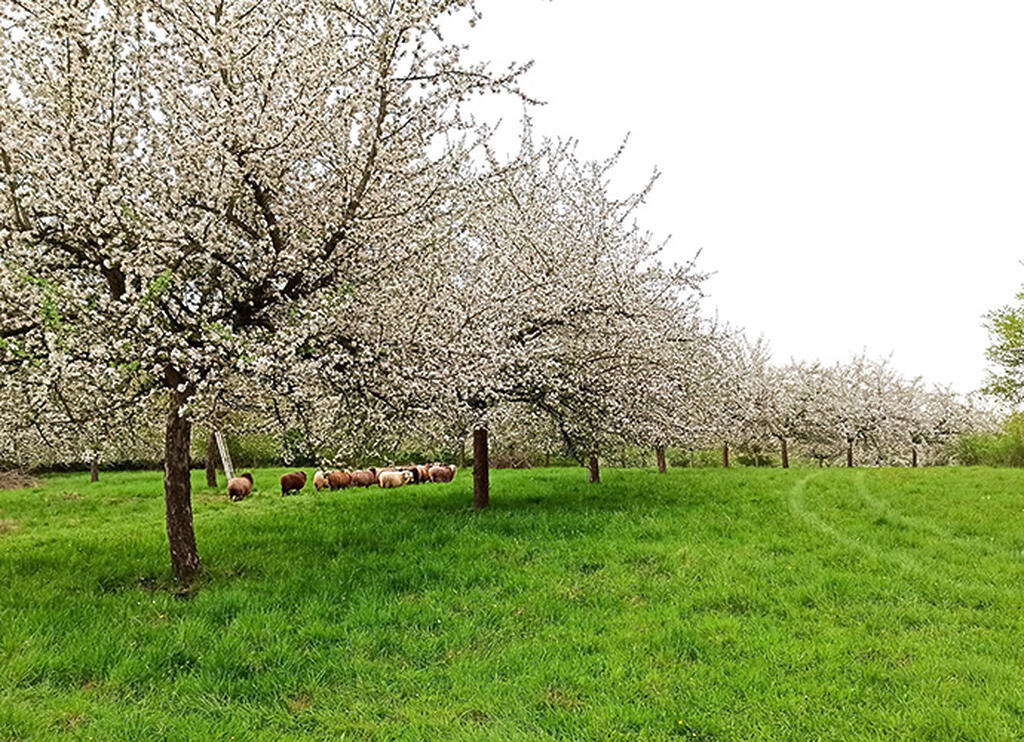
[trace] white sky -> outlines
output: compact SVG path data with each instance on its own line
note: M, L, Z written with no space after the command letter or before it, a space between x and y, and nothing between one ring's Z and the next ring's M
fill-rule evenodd
M707 285L709 307L723 319L769 339L778 362L792 357L835 361L861 351L888 356L903 372L970 391L982 383L986 341L981 314L1011 300L1024 278L1024 27L1024 2L945 1L647 0L479 0L484 19L469 39L476 53L497 61L536 60L523 86L548 105L531 111L538 133L577 137L587 156L607 156L629 132L630 148L614 185L625 190L640 186L655 165L664 173L641 219L659 236L673 235L667 258L682 261L703 247L701 268L717 272ZM503 110L509 135L517 131L518 106Z

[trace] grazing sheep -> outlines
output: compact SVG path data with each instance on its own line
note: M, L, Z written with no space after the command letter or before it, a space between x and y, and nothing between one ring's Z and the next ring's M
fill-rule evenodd
M430 481L429 472L429 467L425 465L418 465L415 467L418 473L419 482L424 483Z
M296 494L306 486L307 476L304 472L294 472L281 476L281 483L282 497L291 494Z
M413 465L397 467L395 471L404 472L408 472L412 475L410 484L419 484L421 481L417 467Z
M397 488L409 483L412 479L412 472L408 471L383 471L379 476L378 481L380 488Z
M329 483L327 475L324 471L317 471L314 476L314 486L318 492L319 491L329 487Z
M229 480L227 488L229 499L234 502L239 502L252 494L254 482L252 474L247 472Z
M346 471L332 471L327 476L329 485L331 490L345 489L352 485L352 475Z
M455 466L445 465L434 465L429 470L429 475L430 481L437 483L445 483L450 482L454 479L457 469Z
M377 478L373 470L359 470L351 473L351 482L352 486L369 487L377 482Z

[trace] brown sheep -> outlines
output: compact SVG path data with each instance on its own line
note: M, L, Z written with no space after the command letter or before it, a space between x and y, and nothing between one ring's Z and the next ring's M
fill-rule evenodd
M294 472L282 476L281 481L282 497L291 494L296 494L306 486L307 476L304 472Z
M329 485L331 490L347 489L352 483L352 477L350 473L346 471L332 471L327 476Z
M352 486L356 486L369 487L377 482L377 478L373 470L359 470L351 473L351 482Z
M424 465L418 465L414 468L416 468L418 475L419 482L421 483L430 482L429 471L429 467Z
M379 476L378 482L381 488L397 488L409 483L413 478L412 472L408 471L383 471Z
M228 495L230 500L234 502L238 502L251 495L253 488L254 482L252 474L247 472L229 480L228 485Z
M329 487L329 483L326 472L321 471L317 471L314 476L314 486L318 492Z
M443 465L434 465L429 470L429 476L431 481L437 483L444 483L451 482L454 478L457 470L455 466Z

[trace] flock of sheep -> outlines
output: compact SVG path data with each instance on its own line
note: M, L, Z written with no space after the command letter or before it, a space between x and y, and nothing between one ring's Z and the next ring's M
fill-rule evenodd
M376 484L381 488L395 488L410 484L417 484L429 482L446 483L453 480L457 470L455 466L436 463L429 465L416 465L380 468L370 467L364 470L350 471L346 470L324 471L316 471L313 482L317 492L324 489L337 490L353 487L369 487ZM252 474L247 472L228 481L228 496L231 501L236 502L243 500L252 494L254 483ZM307 484L307 474L300 471L286 474L281 477L281 496L298 494Z

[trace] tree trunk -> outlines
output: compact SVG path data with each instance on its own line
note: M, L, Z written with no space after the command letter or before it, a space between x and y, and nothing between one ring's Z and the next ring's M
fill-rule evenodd
M589 459L589 479L590 483L600 483L600 471L599 460L597 454L592 454Z
M729 468L730 464L729 459L729 443L725 442L723 446L723 451L722 460L724 468Z
M213 488L217 488L217 459L219 456L219 449L216 442L214 430L210 430L206 450L205 460L206 482L208 487Z
M488 430L486 426L479 426L474 429L473 438L474 505L474 509L484 509L489 507L489 465Z
M658 473L665 474L667 470L666 454L665 447L661 446L656 448L657 459Z
M99 482L99 477L98 464L95 459L91 461L90 471L91 477L91 482Z
M785 470L789 468L788 445L786 438L781 438L781 446L782 466Z
M917 468L918 466L918 451L915 445L912 449L912 467Z
M201 567L194 531L191 501L190 464L191 422L187 417L179 417L178 410L187 402L187 392L178 392L173 384L166 424L165 457L165 489L166 523L173 572L176 578L183 583L188 583L200 573ZM174 372L168 371L169 381L180 377Z
M847 467L852 469L853 465L853 441L848 442L847 451Z
M457 465L459 469L465 469L465 438L463 437L460 442L460 446L458 454Z
M546 452L544 456L544 467L549 469L550 465L550 453Z

